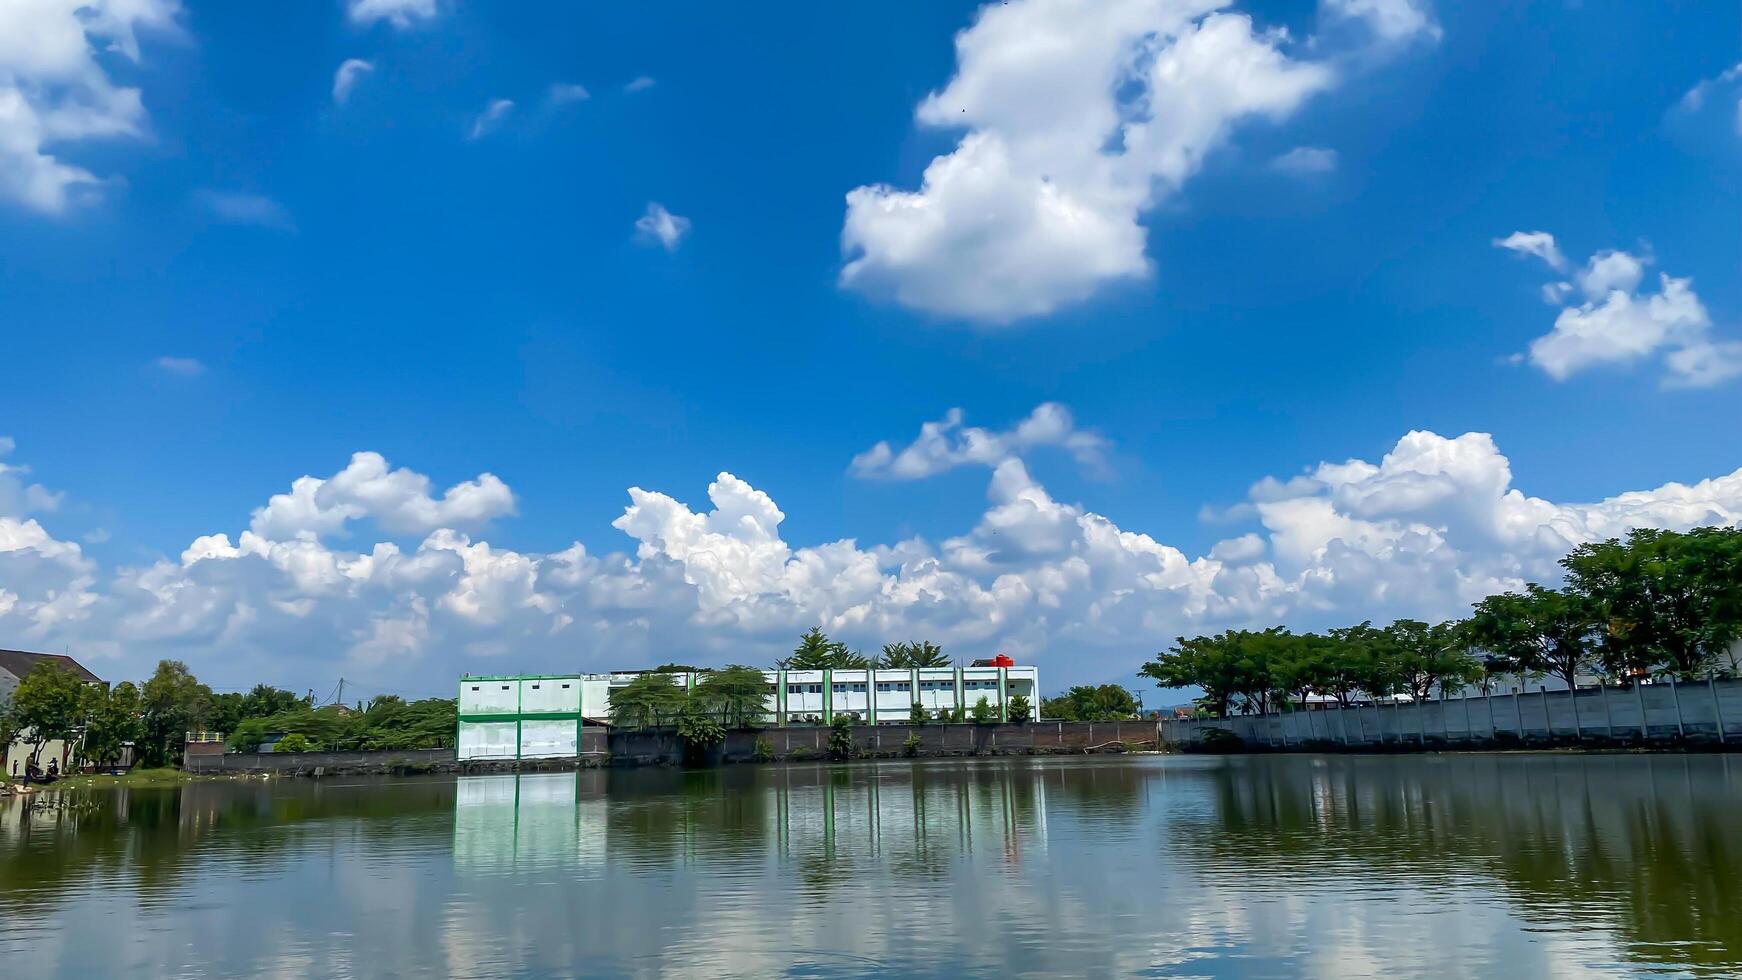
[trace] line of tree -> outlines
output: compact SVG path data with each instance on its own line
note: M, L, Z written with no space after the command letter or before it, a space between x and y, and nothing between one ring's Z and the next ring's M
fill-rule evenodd
M802 636L799 644L791 655L774 661L775 670L859 669L901 669L949 667L952 662L942 649L928 641L886 643L879 654L870 656L852 650L843 642L832 640L816 625Z
M76 747L78 763L104 767L121 762L127 744L134 746L136 763L147 768L178 763L187 731L228 732L230 746L240 751L254 751L269 733L287 733L286 741L314 750L441 748L452 744L458 721L454 699L428 699L410 702L394 696L381 696L364 704L315 706L313 698L263 684L244 692L215 692L198 680L181 661L163 660L141 685L126 680L112 686L86 682L61 664L47 660L30 671L0 709L0 750L24 734L32 745L27 763L40 767L43 748L56 740Z
M1742 529L1708 527L1682 532L1642 529L1616 539L1580 545L1560 561L1566 576L1559 589L1530 583L1521 591L1485 597L1465 619L1432 624L1405 619L1377 628L1369 622L1321 633L1293 633L1285 629L1230 630L1214 636L1182 637L1139 671L1165 688L1200 687L1200 707L1214 715L1285 710L1316 694L1346 706L1357 701L1405 696L1418 701L1475 686L1488 693L1497 677L1514 676L1526 681L1552 675L1572 690L1580 676L1594 674L1611 684L1629 684L1642 679L1736 676L1742 628Z

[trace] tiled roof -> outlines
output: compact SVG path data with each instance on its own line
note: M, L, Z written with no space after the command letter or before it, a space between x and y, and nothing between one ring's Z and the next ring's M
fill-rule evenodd
M70 670L83 681L101 683L101 679L71 657L66 655L35 653L12 650L0 650L0 668L21 679L38 665L47 662L57 663Z

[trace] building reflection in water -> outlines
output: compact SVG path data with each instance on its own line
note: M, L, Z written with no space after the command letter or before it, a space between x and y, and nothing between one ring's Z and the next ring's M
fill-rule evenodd
M938 877L958 855L1015 866L1046 853L1048 779L1038 770L1025 779L1007 770L976 772L972 767L842 766L759 767L695 772L594 770L577 773L472 776L460 778L455 799L453 857L459 870L498 873L547 866L599 867L608 859L633 869L711 863L771 862L797 870L797 881L823 881L859 865L885 865L898 873Z

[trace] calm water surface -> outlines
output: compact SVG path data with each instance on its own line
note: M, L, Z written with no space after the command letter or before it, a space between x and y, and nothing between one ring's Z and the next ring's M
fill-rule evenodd
M994 760L366 781L206 782L171 790L91 792L66 811L0 805L0 974L7 976L988 976L1055 975L1213 977L1742 975L1742 761L1723 757L1461 755L1434 757L1168 757Z

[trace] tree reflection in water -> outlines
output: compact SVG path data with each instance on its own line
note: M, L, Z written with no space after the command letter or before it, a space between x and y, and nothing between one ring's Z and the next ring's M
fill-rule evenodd
M70 793L71 808L39 810L0 800L0 959L17 975L837 974L1043 974L1275 976L1351 974L1510 976L1651 971L1733 977L1742 963L1741 765L1723 756L1472 755L945 760L419 779L207 782L166 789Z

